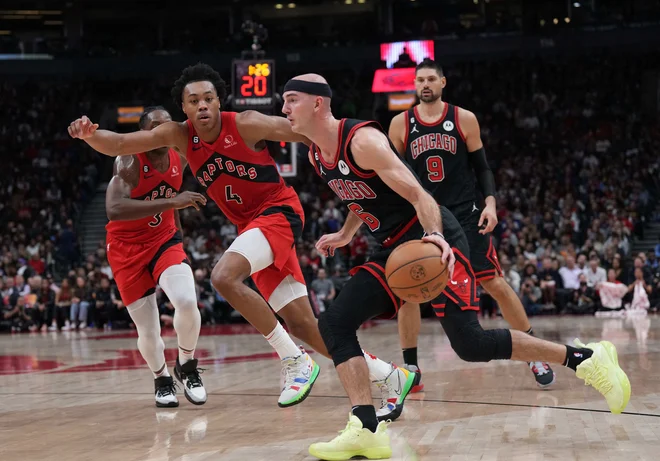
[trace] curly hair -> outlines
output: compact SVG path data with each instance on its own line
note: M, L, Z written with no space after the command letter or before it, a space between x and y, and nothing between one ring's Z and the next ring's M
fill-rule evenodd
M171 91L171 95L177 107L181 107L184 87L192 82L208 81L214 86L218 97L221 102L227 97L227 87L225 81L220 77L219 73L210 66L202 62L192 66L186 67L179 78L175 82Z
M145 108L138 121L138 125L141 130L144 130L148 122L148 117L152 112L159 111L163 111L169 114L169 112L162 106L158 105L156 106L150 106Z

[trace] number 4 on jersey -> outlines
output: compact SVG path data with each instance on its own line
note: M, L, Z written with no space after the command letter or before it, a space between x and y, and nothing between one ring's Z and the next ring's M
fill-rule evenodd
M380 222L374 215L364 211L360 205L356 203L350 203L348 206L349 210L356 214L369 228L373 232L380 228Z
M232 187L231 185L227 185L225 189L226 196L226 200L227 202L231 201L235 201L239 204L243 204L242 199L238 194L236 194L232 191Z

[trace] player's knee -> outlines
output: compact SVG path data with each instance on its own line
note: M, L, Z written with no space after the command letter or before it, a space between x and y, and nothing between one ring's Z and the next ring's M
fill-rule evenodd
M170 301L175 309L175 312L181 313L198 309L197 299L195 292L189 292L177 292L169 296Z
M484 330L478 322L464 328L450 340L453 349L462 360L469 362L488 362L492 360L507 360L511 358L512 350L512 343L510 331L505 329Z
M359 326L354 326L340 315L340 312L336 309L328 309L319 316L318 327L325 344L336 366L349 360L354 357L362 356L362 351L358 341L356 332Z
M242 283L243 279L239 277L229 264L227 264L221 260L214 268L211 275L211 282L214 288L222 295L230 291L238 284Z
M511 289L503 277L496 277L486 280L482 280L480 283L484 288L493 298L498 299L502 297L507 295L507 291Z

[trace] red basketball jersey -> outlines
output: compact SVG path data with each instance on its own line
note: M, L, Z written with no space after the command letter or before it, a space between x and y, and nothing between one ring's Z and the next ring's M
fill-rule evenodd
M169 158L169 169L162 174L153 167L144 153L137 154L136 158L140 165L140 177L137 187L131 190L131 199L142 200L154 200L174 197L181 190L183 173L179 154L171 148L168 152ZM174 209L163 212L149 217L133 220L111 221L106 227L109 237L126 242L146 244L167 241L177 230L174 218Z
M189 137L187 157L191 170L201 185L207 189L207 195L215 201L227 218L241 230L269 207L285 205L290 205L296 210L301 210L300 202L293 188L287 185L279 173L275 162L266 148L258 153L247 146L238 132L235 121L236 112L221 112L222 129L218 138L213 144L205 143L197 134L190 120L188 120Z

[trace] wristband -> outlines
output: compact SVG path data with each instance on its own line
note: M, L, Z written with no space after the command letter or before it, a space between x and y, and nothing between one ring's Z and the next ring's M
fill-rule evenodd
M443 234L439 232L433 232L429 234L426 234L425 232L425 236L428 235L433 235L438 236L444 240L446 240Z

